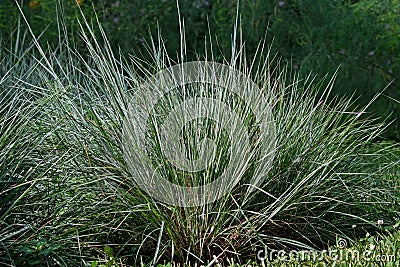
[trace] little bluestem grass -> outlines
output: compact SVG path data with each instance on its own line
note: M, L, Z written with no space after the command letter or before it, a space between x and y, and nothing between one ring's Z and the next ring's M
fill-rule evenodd
M198 207L176 207L158 201L141 190L135 183L124 155L123 122L128 115L130 100L144 81L160 70L185 61L184 29L182 25L181 62L173 62L166 53L161 36L148 46L154 61L144 62L137 58L126 59L113 53L104 33L99 25L100 36L96 36L92 27L84 18L80 21L86 50L77 52L71 43L61 38L57 49L44 49L38 40L34 39L35 51L23 55L17 62L34 62L23 71L10 67L13 83L3 78L0 86L13 88L10 94L2 95L1 108L2 122L18 118L1 126L1 182L7 186L1 191L0 221L2 230L0 257L2 262L13 265L27 263L67 266L82 265L112 256L125 265L155 264L166 261L206 264L216 258L223 260L234 258L236 263L255 258L257 250L266 247L281 249L323 248L336 242L338 236L350 240L369 231L378 230L377 220L382 220L387 224L393 224L399 219L398 168L399 157L388 155L394 151L395 145L377 146L375 140L386 126L368 115L365 107L354 110L350 99L338 99L330 94L335 75L330 80L314 81L314 77L297 78L294 82L287 82L287 67L272 67L268 49L260 44L257 61L246 59L243 42L232 48L233 59L222 62L241 71L252 78L270 104L276 127L276 147L271 168L262 183L255 185L248 184L260 160L256 154L242 159L249 166L234 190L215 202ZM182 184L201 184L203 177L198 175L187 176L166 165L160 168L163 177ZM154 162L167 164L159 146L158 127L150 127L148 140ZM241 118L256 137L258 132L250 113L238 102L227 100L232 98L224 98L237 114L246 114ZM223 132L217 132L216 138L221 140L220 156L213 168L222 170L227 163L224 150L229 143ZM228 88L202 87L207 96L213 96L215 91L222 90L222 95L229 96ZM168 95L166 103L179 103L183 99L177 93ZM160 109L153 119L165 116L168 108ZM188 125L185 138L189 140L194 129ZM208 173L210 179L216 179L217 171ZM31 172L22 177L19 169ZM13 54L5 54L6 59L12 61ZM201 121L212 129L212 122ZM30 232L27 236L23 227L28 227ZM210 55L202 61L213 61ZM23 220L20 214L29 214ZM195 96L197 87L192 87ZM206 127L195 130L210 130Z

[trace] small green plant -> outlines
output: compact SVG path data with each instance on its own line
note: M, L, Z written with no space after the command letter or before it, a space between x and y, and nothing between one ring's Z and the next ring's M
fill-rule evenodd
M105 258L104 263L99 263L99 261L94 261L89 265L92 267L115 267L122 266L117 263L117 261L114 256L112 247L106 246L104 248Z
M16 247L15 254L16 264L20 266L41 266L45 262L49 262L48 259L54 250L59 247L55 245L49 244L47 240L43 238L41 238L31 245L26 244L22 245Z

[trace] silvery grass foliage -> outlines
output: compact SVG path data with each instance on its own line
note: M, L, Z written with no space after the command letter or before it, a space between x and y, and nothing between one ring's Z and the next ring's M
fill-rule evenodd
M2 164L20 166L31 171L32 175L20 175L2 167L2 183L9 183L1 193L9 199L1 202L1 223L6 226L1 241L1 260L18 265L21 258L35 262L45 261L53 265L84 265L111 255L129 265L152 264L165 261L206 263L218 259L234 258L238 260L255 259L257 251L266 247L284 249L320 248L333 243L340 237L350 239L366 230L376 229L377 219L390 223L399 218L399 199L393 158L387 156L392 147L374 148L374 140L384 130L384 126L368 116L365 108L353 110L351 100L329 97L333 80L317 82L311 76L289 82L287 69L271 58L262 43L256 60L245 59L245 45L233 46L231 60L221 62L252 78L272 113L274 121L275 144L273 160L261 183L250 183L266 153L261 149L260 126L248 106L228 88L198 83L188 86L181 86L164 95L149 114L145 132L145 150L141 150L162 178L181 186L196 186L215 181L229 164L231 137L215 120L196 118L183 126L181 133L187 158L198 159L202 152L197 140L213 139L216 149L212 164L199 172L182 171L169 161L162 149L163 138L160 127L174 108L184 101L201 96L216 97L230 107L246 128L252 144L237 164L245 167L233 189L214 201L198 206L178 206L160 202L136 183L133 170L137 166L126 158L126 148L135 149L133 132L124 131L124 125L132 120L132 101L144 82L160 71L185 62L185 44L182 32L180 62L175 62L166 54L161 37L150 44L149 52L153 54L153 62L143 62L134 56L127 59L112 52L105 33L99 28L101 35L97 36L87 21L83 20L81 37L86 41L86 50L80 53L64 38L56 50L44 49L35 38L36 56L24 55L22 59L35 64L29 68L29 78L16 72L12 99L24 99L27 91L36 101L24 107L27 115L22 124L2 123L2 156L12 152L20 157L2 157ZM21 111L13 101L3 100L1 104L2 122ZM33 230L26 237L16 225L29 225ZM200 60L214 62L212 54ZM29 169L31 163L42 168ZM23 218L19 215L29 212L29 216ZM19 187L23 193L13 193Z
M55 206L56 188L61 188L62 177L57 174L62 168L52 168L62 159L62 154L51 155L46 152L52 149L48 144L48 138L55 132L52 132L53 126L49 127L46 124L51 122L43 120L47 104L52 101L51 91L39 91L37 86L41 84L37 74L39 63L34 58L34 44L27 41L27 34L16 30L14 42L9 47L5 47L2 39L0 53L1 62L0 73L0 264L5 265L9 264L18 265L23 262L32 263L34 257L24 257L24 252L30 249L30 245L35 246L38 241L38 231L51 217L54 210L60 207ZM43 262L47 261L44 256Z

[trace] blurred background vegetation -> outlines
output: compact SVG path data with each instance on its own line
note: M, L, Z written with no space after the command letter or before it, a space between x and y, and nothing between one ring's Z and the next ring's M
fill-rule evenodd
M248 58L255 54L260 41L265 38L272 54L277 56L293 70L292 74L299 74L301 78L309 74L321 76L334 73L339 66L339 73L334 89L334 94L353 95L357 98L355 105L366 105L377 93L384 92L369 109L372 114L383 119L389 116L389 121L395 120L385 133L386 138L400 140L400 31L400 0L286 0L282 1L270 0L239 0L239 9L242 39L245 41ZM127 56L131 54L142 59L149 55L144 44L149 44L152 37L156 39L158 28L163 36L168 53L173 57L179 53L180 33L176 0L62 0L63 8L58 8L55 0L20 1L23 10L35 34L41 34L41 41L50 45L59 43L60 36L57 20L57 13L63 13L70 41L79 49L83 45L79 35L79 25L77 19L80 15L79 7L95 24L96 16L103 26L114 49ZM212 40L214 54L218 60L223 55L230 58L232 35L237 9L237 0L194 0L192 1L179 1L180 14L184 21L188 56L186 60L192 60L204 55L204 51L209 50L209 36ZM19 15L19 11L14 0L0 0L0 33L1 41L12 49L17 37L13 32L19 27L26 28ZM28 34L24 37L30 39Z

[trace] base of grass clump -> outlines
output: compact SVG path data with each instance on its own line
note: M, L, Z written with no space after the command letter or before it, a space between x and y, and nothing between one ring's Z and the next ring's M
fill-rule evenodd
M32 264L47 262L52 265L133 266L172 262L181 264L244 263L249 259L257 261L257 252L265 248L284 251L320 250L336 244L339 239L350 241L380 230L382 226L393 225L399 217L398 162L395 145L383 145L374 143L386 126L366 114L366 108L354 109L351 101L330 96L333 80L317 83L309 77L288 82L286 69L261 58L267 53L261 45L259 60L249 61L242 50L238 51L233 47L232 61L222 63L254 80L265 104L261 113L269 115L260 119L244 102L227 87L213 85L176 87L176 93L165 94L143 123L149 124L143 129L146 142L139 154L150 159L145 162L154 167L155 172L145 174L152 178L155 173L164 179L181 186L200 186L216 180L230 163L232 152L229 148L235 140L214 120L192 119L190 126L181 127L183 155L193 161L201 156L199 140L212 137L216 145L215 156L210 165L198 172L183 171L169 161L163 150L165 137L160 129L172 109L188 100L203 97L215 97L226 104L243 124L251 141L234 163L237 168L231 178L237 182L233 189L215 200L200 206L177 206L162 202L138 185L136 168L142 166L127 156L126 151L138 152L135 118L141 118L141 113L132 114L134 96L143 89L142 85L160 71L185 62L184 43L182 43L182 62L175 64L164 51L161 38L153 43L154 62L143 63L134 57L128 62L113 54L103 33L101 40L96 37L88 23L83 19L82 35L87 46L83 57L70 46L61 43L55 52L42 50L37 42L39 64L35 65L25 83L15 83L15 90L32 90L37 93L35 100L42 104L40 116L29 121L29 128L42 138L34 154L41 171L33 172L29 178L34 185L26 196L15 196L23 205L12 206L1 222L12 225L34 225L29 235L7 234L1 240L0 259L4 262L20 265L19 257L28 250ZM13 221L16 215L32 208L42 210L51 207L43 220L33 224L33 217ZM264 143L268 133L262 131L262 122L266 117L273 126L273 146ZM273 159L265 172L260 172L266 165L264 159L272 154ZM126 121L132 123L134 130L126 131ZM43 202L38 195L45 189L46 197ZM15 183L28 183L15 176ZM223 116L221 109L214 109L217 115ZM46 242L40 246L34 245L41 240ZM184 118L183 109L176 112ZM59 160L49 162L51 156ZM208 57L203 62L213 63ZM1 146L2 153L8 146Z

